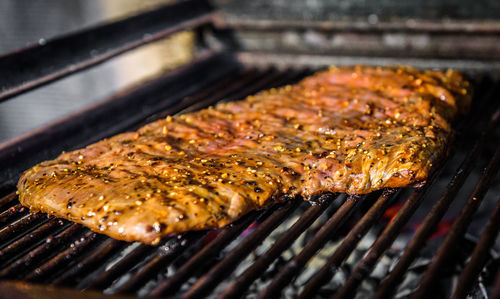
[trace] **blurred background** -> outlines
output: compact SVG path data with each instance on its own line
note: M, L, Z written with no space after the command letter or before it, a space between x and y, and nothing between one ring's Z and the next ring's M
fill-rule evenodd
M34 92L25 93L9 101L0 103L0 142L19 135L108 96L113 92L131 84L149 78L190 60L193 37L191 32L182 32L164 40L140 48L89 70L61 80L43 87ZM171 2L167 0L83 0L61 1L57 0L29 1L6 0L0 2L0 55L38 42L42 43L50 38L104 22L118 19Z
M483 59L500 58L500 38L496 35L487 33L499 29L500 1L492 0L383 0L379 1L359 0L339 0L335 1L319 0L277 0L273 1L255 0L212 1L224 12L224 21L239 29L239 40L246 50L263 51L325 53L342 56L398 56L470 59L479 60ZM82 72L0 104L0 142L21 134L101 99L124 87L147 79L189 61L193 54L194 33L183 32L163 40L124 54L87 71ZM15 0L2 0L0 4L0 55L36 43L43 43L51 38L100 23L119 19L175 1L169 0L74 0L70 1L48 0L19 1ZM438 23L446 32L431 30ZM470 42L463 43L464 33Z

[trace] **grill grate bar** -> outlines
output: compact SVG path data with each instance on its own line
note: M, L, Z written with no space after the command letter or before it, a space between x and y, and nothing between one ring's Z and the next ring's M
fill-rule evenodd
M430 188L435 182L441 171L437 171L429 180L427 184L415 191L406 201L395 217L390 222L388 226L384 230L371 247L369 251L363 259L359 263L351 274L346 282L336 295L337 298L349 298L353 296L353 291L358 287L361 282L374 268L377 262L385 251L391 246L399 234L401 230L406 224L418 208L422 202Z
M201 239L206 235L205 231L201 232L187 233L183 240L181 241L174 237L174 242L169 242L164 246L160 247L155 257L151 260L135 274L122 285L112 290L112 293L123 293L131 291L135 289L154 275L160 269L165 267L176 258L178 257L181 252Z
M334 214L329 219L306 245L299 254L286 264L286 265L278 274L263 293L260 298L268 297L271 298L277 297L273 295L279 294L284 287L289 283L306 264L313 255L329 240L333 237L333 236L352 213L360 198L351 195Z
M331 194L324 194L318 200L319 204L315 204L308 208L286 233L285 233L279 237L271 248L270 248L262 255L232 283L220 297L221 298L239 298L248 288L270 265L275 259L279 257L281 253L287 249L326 209L330 204L334 202L336 197Z
M290 81L298 76L302 76L301 75L303 71L290 70L289 72L280 72L273 70L266 72L268 77L265 77L256 82L252 89L245 89L241 90L236 94L230 97L223 100L224 102L238 100L236 99L241 99L257 91L268 88L281 85L282 84Z
M495 280L494 287L491 296L491 298L500 298L500 268L498 271L497 269L497 274Z
M419 287L412 297L413 298L423 298L435 283L436 277L440 273L440 269L450 256L459 239L464 233L474 213L477 209L488 190L489 185L498 171L500 164L500 147L498 147L492 159L488 164L484 171L473 192L458 216L447 236L429 267L423 277Z
M56 235L57 236L47 238L46 242L42 243L39 247L31 251L23 257L17 260L7 267L3 269L0 273L0 277L9 278L16 278L20 275L23 270L27 270L31 267L36 266L36 264L41 263L45 256L49 255L54 251L58 249L61 245L67 244L69 240L73 238L78 233L82 230L81 226L76 224L72 224L64 230Z
M62 251L39 267L38 267L24 277L25 281L36 282L40 282L55 271L64 267L67 267L69 263L73 261L79 254L93 243L98 236L98 234L91 231L87 231L82 237L71 243L67 249Z
M288 73L278 72L272 70L262 71L254 68L241 70L241 72L233 76L227 76L221 81L216 82L213 86L202 90L194 95L187 97L189 101L183 101L173 107L152 116L139 124L142 125L157 119L163 118L168 115L189 113L206 107L216 103L222 99L226 101L238 100L269 86L275 86L302 76L306 72L303 70L292 70Z
M39 241L46 236L51 233L57 228L62 227L68 223L60 219L53 218L39 227L8 245L0 251L0 260L2 264L10 258L28 248L32 245Z
M350 230L348 234L344 239L341 244L330 257L325 264L310 280L304 287L303 291L299 294L299 298L311 298L320 288L323 285L332 277L340 265L350 254L361 239L381 216L391 202L391 200L396 192L396 189L387 189L382 194L364 215L354 228Z
M178 290L186 280L192 276L198 268L204 266L206 262L212 259L225 247L232 241L238 237L259 215L259 213L251 213L243 219L234 224L229 227L222 230L213 241L203 248L176 271L174 275L160 283L149 295L154 296L159 296L167 294L172 294Z
M194 95L189 96L178 104L166 110L153 115L139 125L145 124L158 119L164 118L169 115L176 113L181 113L194 111L198 109L203 108L212 104L229 94L237 92L240 88L244 88L246 85L250 85L258 78L266 74L253 69L246 69L234 74L234 76L225 76L225 79L214 83L211 87L204 89Z
M170 109L159 114L164 117L174 112L177 114L189 113L216 103L222 99L225 101L230 101L242 99L246 96L264 88L278 85L289 80L297 76L298 72L293 72L285 74L273 71L261 72L254 69L244 71L240 78L230 80L224 85L219 86L213 93L209 91L198 94L190 99L190 105L184 105L175 109ZM204 97L210 95L207 99Z
M0 230L0 240L6 241L16 236L20 236L24 235L22 233L48 220L48 216L46 214L38 213L30 213L22 218L8 225Z
M215 103L221 99L235 93L244 88L252 85L263 76L270 75L265 73L261 72L256 69L251 69L247 70L244 70L235 77L231 76L219 82L211 88L208 88L199 93L190 97L191 102L187 105L185 104L175 109L168 109L167 111L163 111L158 114L159 118L165 117L175 111L176 114L180 114L192 112L206 107Z
M123 257L115 264L110 268L103 271L99 271L100 274L89 283L79 287L80 290L93 289L103 289L109 285L117 278L125 273L137 263L143 260L154 248L148 245L140 244L139 246Z
M100 244L97 248L93 250L91 254L85 257L84 259L67 271L63 273L52 282L55 285L68 285L76 280L78 276L82 277L84 273L100 263L109 257L114 251L118 249L123 248L125 242L116 240L111 238L107 238L104 242Z
M18 196L17 195L15 192L12 192L7 195L1 198L0 199L0 208L4 209L5 207L6 206L15 202L16 201Z
M12 222L19 218L28 214L28 209L24 207L20 204L16 204L15 206L11 207L0 214L0 224L4 225L10 222Z
M254 249L281 223L298 207L300 202L297 198L296 200L288 200L268 217L248 236L220 262L198 280L184 295L185 298L197 298L204 295L213 289L226 277L231 274L240 262Z
M460 277L453 295L452 298L465 298L468 292L473 285L487 261L489 255L488 251L492 248L499 233L500 227L500 198L499 198L492 214L478 244L476 246L469 261Z

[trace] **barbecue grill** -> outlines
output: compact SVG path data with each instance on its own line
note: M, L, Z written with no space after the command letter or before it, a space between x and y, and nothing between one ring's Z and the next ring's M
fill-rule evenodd
M500 294L499 256L495 246L500 227L500 192L497 175L500 164L499 130L500 92L498 52L476 48L481 54L479 59L470 52L454 52L453 59L440 57L425 50L410 56L394 55L379 48L376 56L366 57L367 49L354 56L345 56L342 49L325 48L321 51L259 48L260 42L253 33L276 34L295 30L299 35L312 28L319 35L351 32L379 35L387 31L402 30L411 34L431 33L494 36L500 32L500 25L493 23L472 25L465 23L443 24L424 22L395 28L398 23L362 24L358 23L316 24L249 21L226 18L205 1L185 1L58 38L0 57L0 100L15 100L15 96L103 62L115 56L182 30L194 30L198 37L197 54L192 62L136 87L121 92L92 106L0 145L0 298L30 298L41 295L51 298L111 295L119 299L132 295L197 298L203 296L226 298L248 297L273 298L280 296L304 298L409 297L498 298ZM156 246L118 241L92 231L78 224L39 213L31 213L20 205L15 194L15 184L22 171L41 161L53 158L64 150L71 150L172 114L193 111L221 101L237 100L260 90L291 83L329 64L407 64L425 68L456 68L466 72L475 88L474 104L469 116L457 124L457 135L448 156L424 186L416 188L387 189L361 197L338 194L323 194L310 203L297 198L249 214L228 227L215 231L192 232L164 239ZM471 234L481 213L485 213L476 234Z

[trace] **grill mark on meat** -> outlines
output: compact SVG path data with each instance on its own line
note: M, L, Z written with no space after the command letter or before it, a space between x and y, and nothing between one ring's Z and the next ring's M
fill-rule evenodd
M296 84L261 92L242 101L223 103L197 112L166 118L147 125L135 132L124 133L72 152L64 153L54 160L41 163L24 173L18 184L20 201L34 211L42 211L86 225L92 229L122 240L157 244L160 238L170 234L225 226L251 210L262 208L274 202L300 195L308 201L314 195L326 192L366 193L383 188L398 187L421 184L444 153L453 133L450 125L458 115L465 113L470 105L471 95L469 84L457 72L419 71L408 67L393 68L353 67L349 68L332 68L309 77Z

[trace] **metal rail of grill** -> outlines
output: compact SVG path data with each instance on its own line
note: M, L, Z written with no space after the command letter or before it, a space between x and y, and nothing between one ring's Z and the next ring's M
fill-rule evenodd
M73 149L126 130L134 129L146 123L172 114L193 111L221 101L237 100L260 90L292 83L311 73L314 69L302 67L279 69L271 67L257 68L238 62L234 55L205 51L196 61L140 86L127 90L84 110L0 146L0 163L5 171L0 176L0 292L8 295L20 290L12 280L67 288L87 292L95 290L107 295L166 296L236 298L246 295L264 276L269 277L267 284L257 295L261 298L274 298L284 293L305 270L308 264L323 248L334 240L340 240L339 245L329 255L325 262L297 292L299 298L310 298L320 293L322 288L341 268L370 229L382 222L381 217L392 205L401 204L401 208L385 225L372 244L368 252L352 270L345 283L335 293L335 298L352 298L428 196L430 192L442 192L407 245L396 265L377 287L375 298L389 298L401 283L408 270L437 228L466 181L476 185L423 276L419 287L412 295L414 299L426 297L445 266L457 262L449 257L471 223L472 217L485 197L500 167L500 151L498 134L500 82L488 76L472 74L477 91L472 112L458 127L459 136L452 147L447 161L457 158L462 160L458 167L445 162L421 188L389 189L361 197L336 194L322 194L309 203L297 198L290 198L267 209L250 213L222 230L192 232L165 239L157 246L118 241L91 231L81 225L42 214L31 213L17 202L14 184L21 171L36 163L53 157L63 150ZM499 232L500 204L497 204L479 241L473 250L453 294L453 298L464 298L470 291L487 261L488 254ZM213 13L197 1L201 9L194 15L184 15L176 21L157 24L158 38L176 30L186 29L206 22L205 17ZM37 72L39 78L18 77L23 82L29 81L26 88L7 84L0 100L46 82L47 73ZM134 46L124 47L130 40L113 41L114 55L149 41L133 42ZM31 49L10 56L0 57L0 64L14 58L36 59ZM307 234L311 237L290 257L284 257L296 240ZM102 58L80 57L79 64L86 67L110 57L103 54ZM51 73L53 80L76 70L69 66L75 62L67 61L62 68L71 70ZM491 291L491 297L500 294L500 271ZM106 32L101 26L83 33L90 36ZM471 172L479 167L485 168L478 179L470 177ZM53 44L55 48L63 47L69 36ZM270 246L261 248L264 241L276 235ZM455 173L449 178L441 173L444 168ZM436 185L444 180L447 184L443 190ZM284 232L279 229L290 222ZM44 65L34 65L42 70Z
M206 1L185 1L176 4L164 7L126 19L103 25L49 41L41 40L36 44L8 55L0 56L0 75L3 79L0 94L1 101L89 67L103 62L113 57L142 45L156 41L176 32L188 29L212 22L214 17L214 10Z

